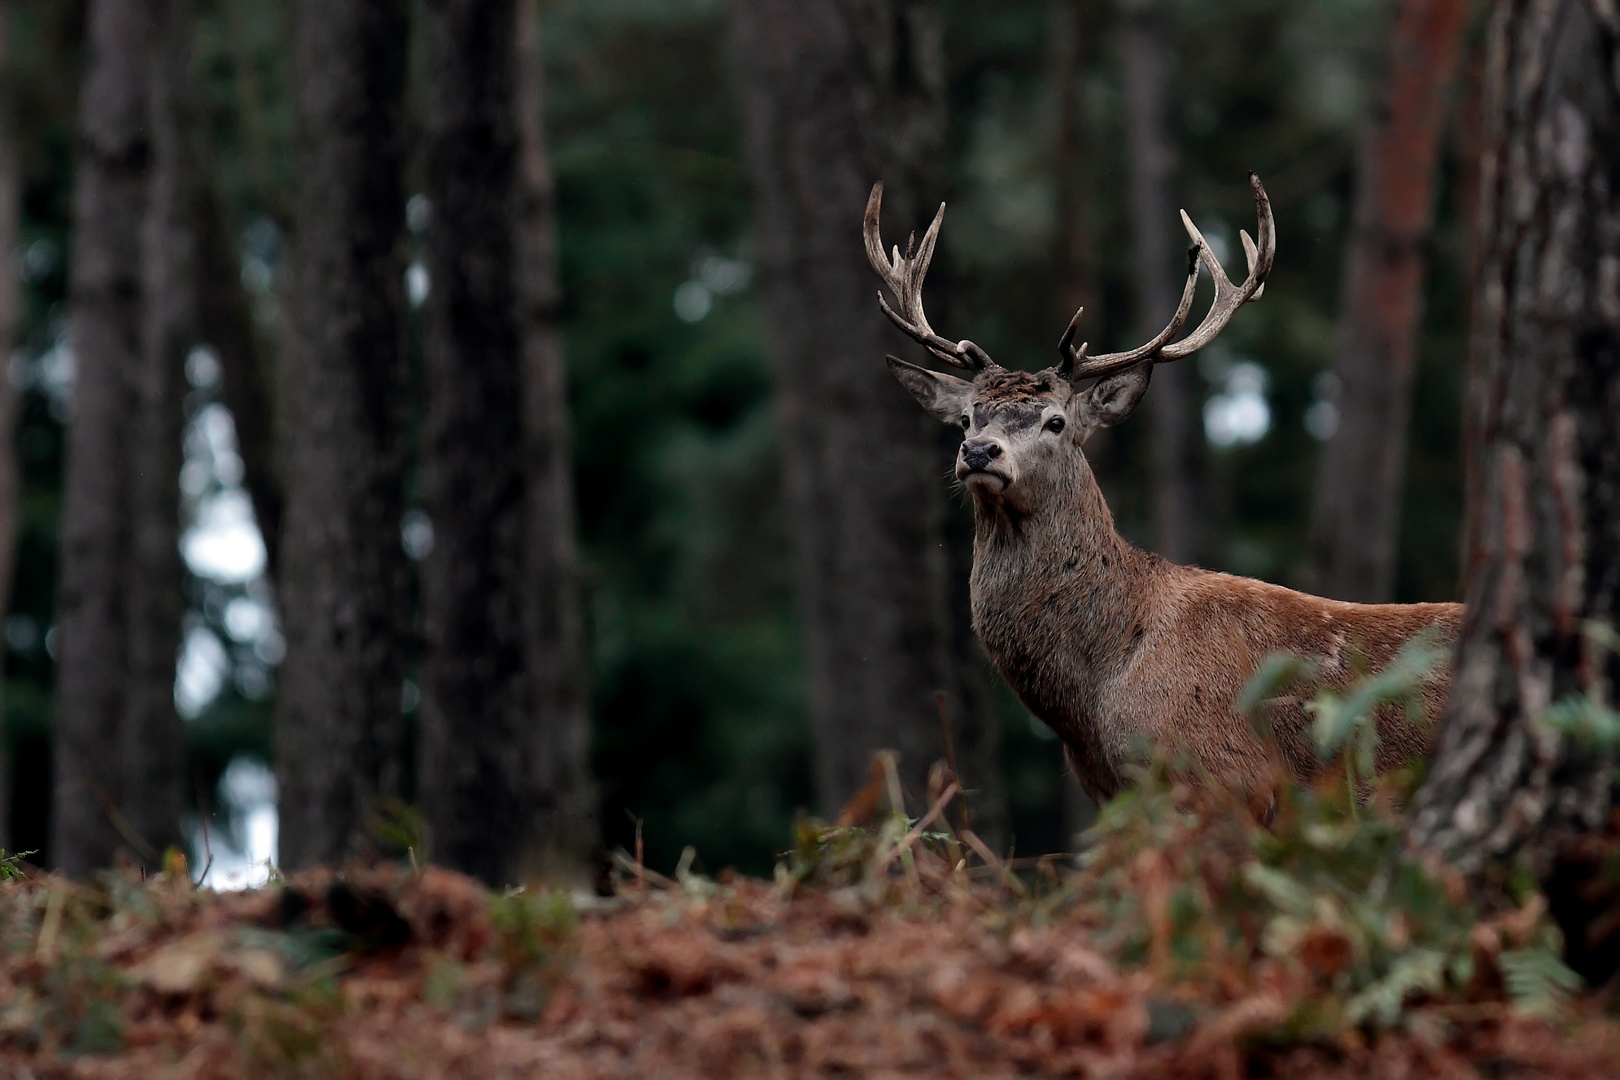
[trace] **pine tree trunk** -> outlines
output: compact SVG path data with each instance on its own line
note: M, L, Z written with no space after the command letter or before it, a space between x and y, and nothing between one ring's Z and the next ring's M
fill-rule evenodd
M936 430L886 372L881 356L904 345L876 307L877 280L866 263L860 238L863 207L873 181L886 181L885 223L896 237L924 222L943 183L944 89L938 24L926 4L900 0L733 0L730 11L755 188L770 345L776 361L776 395L810 681L818 800L833 813L864 781L874 749L898 749L907 786L921 796L926 769L944 753L934 694L944 688L951 703L963 701L954 670L942 522L946 492ZM957 753L970 786L987 775L989 752L969 742L959 723ZM981 744L990 725L974 725Z
M1126 128L1131 186L1131 206L1138 331L1145 339L1157 335L1176 309L1179 272L1169 183L1176 159L1166 127L1165 94L1172 74L1169 54L1157 23L1154 0L1134 0L1126 6L1123 49ZM1186 365L1158 365L1146 403L1153 441L1153 514L1155 551L1172 562L1189 563L1198 556L1196 471L1200 446L1190 411L1190 374Z
M543 313L529 294L534 283L555 295L550 249L551 223L534 71L519 70L539 63L534 9L508 0L436 0L428 6L427 190L434 213L427 240L432 286L427 305L426 350L428 395L427 491L436 540L423 572L428 635L422 720L421 789L435 859L499 885L580 870L588 816L581 804L583 755L577 623L570 571L558 551L571 553L571 540L553 534L569 527L560 350L549 302ZM540 191L529 191L535 164L523 159L539 152ZM519 111L534 129L520 139Z
M8 369L0 372L0 618L9 612L18 533L20 480L16 440L20 395ZM17 121L14 96L8 91L12 75L11 50L16 4L8 0L0 3L0 78L5 80L0 93L0 253L17 251L20 228L20 172L16 139ZM17 341L21 300L21 283L16 260L0 265L0 356L9 356ZM0 697L0 847L11 851L15 846L10 827L10 766L8 740L4 736L4 700Z
M403 728L401 714L403 611L408 572L401 544L403 439L401 350L403 99L408 24L404 5L353 0L303 0L297 10L298 227L293 247L296 332L279 399L286 403L287 483L281 554L281 593L287 643L277 700L277 771L280 784L281 862L290 868L341 859L381 797L400 794Z
M1078 307L1094 304L1095 271L1089 244L1085 182L1086 128L1079 83L1086 14L1081 0L1053 0L1053 89L1056 107L1054 156L1058 181L1058 219L1054 257L1056 268L1052 326L1065 325ZM1097 808L1056 751L1051 755L1055 768L1060 771L1060 806L1064 843L1078 848L1078 839L1095 819Z
M1425 266L1423 246L1431 225L1437 159L1446 96L1467 16L1466 0L1401 0L1392 33L1385 104L1362 144L1353 224L1347 251L1337 361L1339 425L1324 449L1313 509L1313 545L1318 591L1327 596L1361 602L1387 602L1393 599L1412 381Z
M1082 48L1085 30L1084 8L1080 0L1052 0L1052 88L1054 111L1054 160L1057 183L1057 221L1053 254L1055 264L1053 306L1054 325L1065 325L1077 307L1093 303L1094 269L1090 250L1084 170L1087 138L1080 82Z
M136 405L136 373L141 367L141 232L152 149L146 124L149 6L141 0L92 0L87 17L87 64L81 103L75 203L75 226L69 294L72 309L76 376L63 497L61 571L57 623L59 644L49 860L61 871L76 876L110 864L121 842L115 821L120 798L120 726L128 708L128 558L132 541L129 511L133 470L127 453Z
M1570 960L1590 978L1603 978L1620 962L1620 938L1588 938L1591 921L1617 903L1612 877L1604 884L1591 841L1607 828L1612 852L1616 827L1611 818L1614 751L1590 752L1545 722L1549 706L1582 696L1612 705L1620 688L1620 658L1591 627L1620 628L1620 315L1615 268L1620 262L1620 86L1620 18L1583 0L1499 0L1493 9L1486 63L1485 154L1481 167L1481 228L1468 417L1480 480L1466 551L1468 613L1450 702L1433 763L1409 826L1411 841L1487 883L1511 860L1526 857L1542 880L1565 932Z
M164 848L179 844L184 737L174 703L176 664L185 601L178 540L185 362L196 335L196 285L192 187L194 180L185 87L192 25L188 0L150 0L152 47L149 55L152 164L143 245L143 347L137 372L129 447L131 544L127 562L129 687L119 746L122 767L121 804L130 840L149 867L155 868Z
M517 120L519 155L517 215L519 324L522 348L524 480L527 502L526 578L524 584L525 653L530 675L534 722L522 728L525 769L525 827L518 839L518 870L522 875L562 876L576 872L597 840L596 795L590 772L589 696L576 537L566 373L558 311L560 299L555 188L544 127L545 90L539 0L517 0Z

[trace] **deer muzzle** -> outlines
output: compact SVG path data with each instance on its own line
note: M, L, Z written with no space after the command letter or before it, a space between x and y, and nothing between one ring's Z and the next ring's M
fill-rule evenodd
M995 488L999 490L1007 485L1009 478L1002 470L992 467L1003 455L1003 448L998 440L982 437L963 441L956 471L958 479L966 483L977 480L994 481Z

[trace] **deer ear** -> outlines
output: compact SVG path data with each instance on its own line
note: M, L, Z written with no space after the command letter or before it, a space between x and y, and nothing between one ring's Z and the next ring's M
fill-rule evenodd
M1150 381L1153 365L1145 363L1099 380L1083 394L1084 412L1093 427L1111 427L1123 421L1132 413L1146 392Z
M947 424L956 424L968 402L972 391L972 383L956 377L932 371L890 355L885 357L887 365L896 378L931 415Z

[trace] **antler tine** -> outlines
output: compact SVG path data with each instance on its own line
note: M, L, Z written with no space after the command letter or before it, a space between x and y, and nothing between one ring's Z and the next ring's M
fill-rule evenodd
M1240 306L1261 296L1275 257L1275 226L1269 199L1258 177L1251 171L1249 178L1258 213L1258 243L1245 231L1239 231L1249 272L1242 285L1234 284L1187 213L1183 209L1181 219L1193 243L1189 256L1189 275L1178 310L1166 328L1152 340L1136 349L1084 359L1084 347L1077 356L1070 346L1075 332L1073 323L1061 343L1069 378L1078 379L1108 375L1143 361L1157 363L1181 359L1208 345L1224 328ZM1181 341L1170 343L1190 311L1200 263L1209 270L1216 290L1210 309L1196 329Z
M883 185L879 182L872 188L864 219L864 240L869 261L901 308L897 313L880 290L878 296L881 309L895 326L924 346L939 360L969 371L981 371L990 361L988 355L971 341L951 342L933 331L924 312L921 294L923 281L932 258L945 211L943 202L919 244L908 241L905 253L896 245L891 256L884 254L879 223Z
M1071 345L1084 307L1077 311L1059 344L1062 361L1059 369L1070 379L1089 378L1113 373L1131 366L1160 352L1182 327L1191 309L1196 290L1198 271L1197 246L1189 251L1189 271L1180 302L1169 323L1150 341L1134 349L1123 352L1104 354L1086 360L1086 343L1077 350Z

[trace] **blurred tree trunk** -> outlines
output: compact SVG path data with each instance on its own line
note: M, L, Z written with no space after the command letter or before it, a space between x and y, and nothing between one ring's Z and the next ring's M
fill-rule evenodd
M1086 129L1080 83L1082 49L1085 29L1084 7L1080 0L1055 0L1052 7L1053 90L1055 101L1055 148L1058 218L1054 256L1057 269L1053 311L1053 326L1065 326L1077 307L1094 304L1095 270L1090 251L1087 192L1085 183ZM1094 819L1097 809L1059 753L1053 753L1053 760L1061 771L1061 812L1065 842L1072 847ZM1091 459L1095 470L1100 463L1093 451Z
M128 558L133 540L129 510L134 471L128 453L136 407L136 373L141 365L141 233L152 148L146 121L150 7L142 0L93 0L88 9L86 70L81 98L70 289L76 371L72 415L69 423L62 514L62 563L57 622L59 636L53 784L49 857L59 870L75 876L110 864L121 840L115 821L120 794L120 726L129 709Z
M1054 0L1051 10L1052 26L1051 48L1055 138L1053 153L1056 180L1057 222L1053 255L1056 265L1053 305L1054 325L1065 326L1077 307L1093 303L1094 269L1089 248L1088 202L1085 181L1086 132L1080 83L1082 45L1084 37L1084 8L1080 0Z
M1596 748L1549 721L1549 707L1579 701L1612 708L1620 682L1620 655L1611 636L1620 622L1620 312L1614 267L1620 266L1620 85L1620 20L1609 10L1577 0L1543 4L1501 0L1494 6L1487 49L1484 157L1481 166L1481 228L1472 343L1475 364L1468 405L1481 481L1466 550L1468 608L1453 689L1430 774L1410 821L1410 840L1486 885L1497 884L1515 859L1528 858L1563 926L1569 962L1594 982L1620 966L1620 939L1611 916L1620 899L1609 865L1620 852L1620 828L1613 796L1615 747Z
M1124 0L1124 98L1134 244L1138 334L1146 338L1156 335L1174 313L1179 296L1175 286L1182 278L1170 190L1175 154L1167 128L1165 97L1172 75L1170 59L1158 22L1155 0ZM1152 431L1154 548L1159 554L1177 564L1194 561L1199 550L1197 473L1201 443L1195 436L1197 418L1191 411L1191 375L1187 365L1158 365L1146 405Z
M1387 602L1393 599L1412 381L1425 266L1423 245L1431 226L1436 167L1446 97L1467 15L1467 0L1401 0L1393 26L1385 102L1362 145L1353 222L1347 251L1335 373L1338 378L1338 427L1324 449L1315 495L1312 528L1317 590L1328 596L1360 602Z
M400 794L403 724L400 710L407 568L400 538L403 462L401 341L403 106L409 11L405 5L357 0L303 0L296 11L297 231L293 247L296 341L283 367L287 481L281 552L281 596L287 643L277 699L277 769L280 791L282 864L292 868L341 858L382 797Z
M521 873L543 872L556 863L579 864L597 840L596 793L590 774L589 697L577 549L566 373L558 311L560 300L555 188L544 125L545 80L541 39L540 0L517 0L517 120L519 155L517 214L519 329L522 347L523 449L527 506L526 578L524 585L525 654L530 671L533 715L542 721L522 727L526 798Z
M0 357L8 361L0 367L0 620L9 614L18 534L20 478L16 440L20 395L10 369L9 358L17 342L21 311L21 284L18 261L14 253L18 252L21 214L16 105L9 85L14 76L11 60L11 43L17 6L14 0L0 1ZM11 791L9 746L4 724L4 700L0 696L0 848L15 848L10 826Z
M267 552L267 574L274 582L278 569L283 496L275 460L274 415L269 381L270 365L266 360L241 275L241 260L215 186L208 177L199 175L194 185L199 335L216 353L221 365L220 399L233 415L238 451L245 465L243 478Z
M981 717L962 714L964 695L952 645L947 553L942 542L945 492L935 424L893 382L880 359L902 343L876 306L877 279L866 263L861 241L862 210L873 181L886 180L885 221L894 236L925 221L926 192L938 192L944 181L945 92L939 26L930 6L908 0L733 0L729 11L759 210L758 227L785 473L792 514L815 738L817 795L823 810L834 811L864 782L873 750L898 749L907 787L920 797L928 768L944 751L934 694L946 690L964 779L970 787L993 784L993 730Z
M189 0L149 0L151 47L148 53L151 166L142 251L143 337L139 368L135 371L134 404L127 457L130 469L131 546L127 556L129 687L119 746L122 769L120 804L129 829L127 839L153 867L166 847L179 844L184 736L174 704L176 665L185 600L178 540L186 356L196 339L196 286L191 133L185 97L192 23Z
M421 743L421 792L435 859L499 886L535 877L578 876L589 840L584 769L584 710L572 570L572 527L560 344L555 322L554 226L541 123L537 9L511 0L433 0L428 7L427 193L434 211L427 242L432 288L427 301L425 349L428 393L427 498L436 538L423 570L427 633Z

